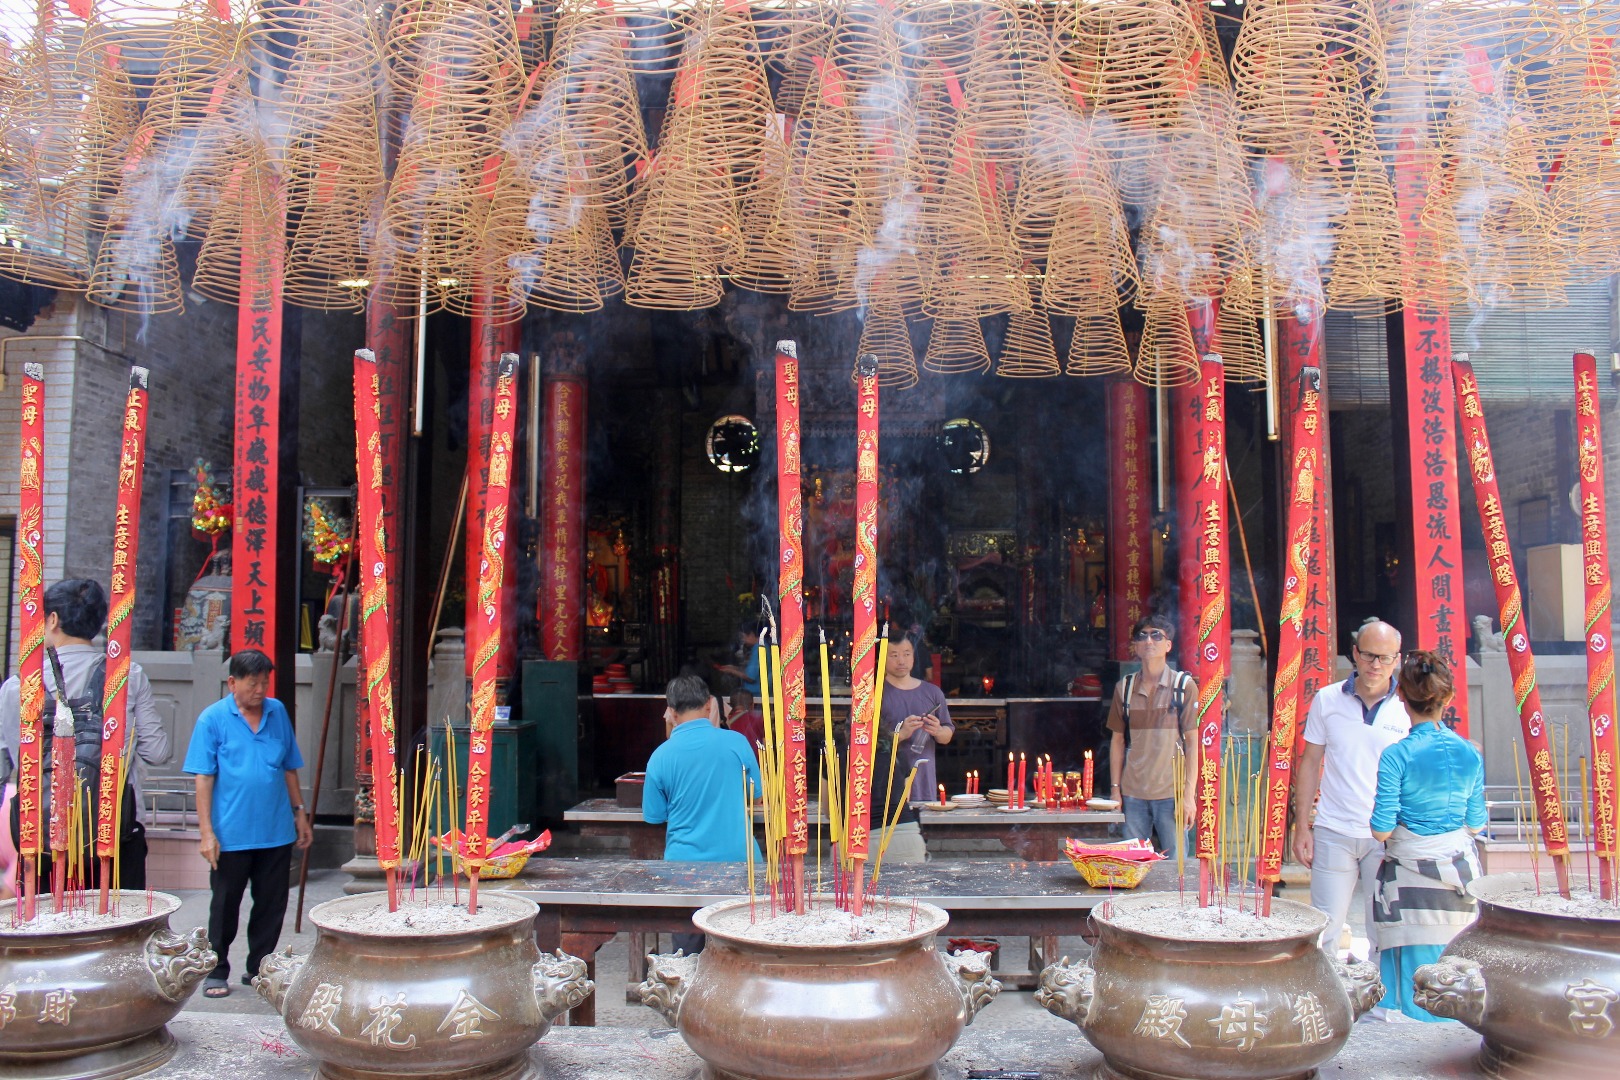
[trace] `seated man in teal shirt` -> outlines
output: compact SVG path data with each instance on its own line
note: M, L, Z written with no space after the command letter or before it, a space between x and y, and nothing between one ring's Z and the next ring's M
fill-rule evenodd
M753 845L751 809L744 827L743 804L745 777L751 802L761 796L761 780L754 754L743 735L719 728L719 706L702 677L684 674L668 682L666 722L674 724L668 740L654 751L647 765L642 809L645 822L666 825L665 860L740 862L748 857L748 845ZM676 948L692 953L702 950L703 934L674 934ZM761 858L756 845L753 857Z

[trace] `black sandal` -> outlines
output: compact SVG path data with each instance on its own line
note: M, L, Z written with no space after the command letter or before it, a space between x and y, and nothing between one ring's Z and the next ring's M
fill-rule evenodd
M231 993L231 989L227 981L221 980L209 980L204 984L203 993L204 998L216 999L225 998Z

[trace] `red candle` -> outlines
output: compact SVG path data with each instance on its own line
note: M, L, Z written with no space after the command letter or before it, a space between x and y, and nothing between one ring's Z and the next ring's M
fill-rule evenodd
M1007 804L1009 809L1016 809L1016 766L1013 753L1009 753L1007 784L1008 800Z
M948 802L945 784L938 784L938 792L940 804L943 808Z
M1094 789L1094 770L1093 751L1087 750L1084 756L1083 775L1080 794L1082 798L1088 800L1092 797Z
M1020 753L1019 758L1017 782L1017 799L1019 808L1024 808L1025 804L1024 795L1027 775L1026 771L1027 763L1025 754Z

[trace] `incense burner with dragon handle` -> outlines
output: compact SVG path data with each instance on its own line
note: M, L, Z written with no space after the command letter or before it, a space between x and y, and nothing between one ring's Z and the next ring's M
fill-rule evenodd
M181 936L170 929L169 919L180 906L180 899L166 893L123 891L112 894L114 918L95 917L95 897L64 926L54 915L51 897L40 896L34 924L14 922L16 901L0 902L0 1074L12 1080L55 1080L73 1077L121 1078L147 1072L173 1057L177 1046L166 1026L218 962L202 928Z
M316 1076L328 1080L380 1080L397 1077L475 1077L486 1080L523 1076L530 1070L529 1048L549 1031L552 1021L584 1000L595 989L583 961L564 953L540 953L533 934L538 905L523 896L487 889L479 896L479 916L469 918L463 906L406 904L378 928L388 900L383 892L344 897L315 906L308 915L318 931L315 944L307 956L284 952L265 958L254 987L283 1017L292 1039L320 1063Z
M1535 889L1532 876L1512 873L1478 877L1467 887L1479 903L1479 918L1450 942L1438 962L1421 967L1414 973L1415 1002L1437 1016L1460 1021L1483 1036L1479 1064L1486 1075L1504 1077L1557 1077L1572 1080L1595 1080L1616 1075L1620 1044L1620 905L1605 908L1608 917L1563 915L1525 909L1506 902L1506 895ZM1577 882L1578 893L1586 894L1583 882Z
M829 941L774 943L748 934L748 899L719 902L695 913L693 924L707 935L707 945L699 955L652 955L640 993L643 1002L661 1013L705 1063L704 1076L712 1080L923 1080L937 1076L936 1063L948 1052L975 1015L1001 988L989 969L989 954L969 951L946 955L935 948L936 937L949 920L945 911L931 905L871 900L869 906L901 921L906 930L876 941L850 941L847 926L828 924Z
M1176 894L1149 893L1115 898L1092 913L1099 940L1089 959L1051 965L1042 971L1035 1000L1050 1012L1074 1023L1105 1058L1097 1074L1101 1080L1269 1080L1312 1076L1347 1043L1353 1023L1380 1000L1383 991L1375 965L1338 963L1316 944L1326 918L1303 904L1273 899L1272 914L1279 917L1275 934L1246 940L1189 940L1172 918L1162 934L1119 926L1118 917L1136 906L1180 906Z

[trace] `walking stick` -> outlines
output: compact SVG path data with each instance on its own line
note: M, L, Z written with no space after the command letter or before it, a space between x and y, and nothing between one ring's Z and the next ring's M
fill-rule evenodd
M309 808L310 827L312 832L319 799L333 703L337 681L343 658L343 639L351 597L348 587L348 564L353 562L353 525L351 525L351 555L344 569L342 603L338 616L332 666L325 701L321 738L319 745ZM310 856L313 849L312 844L301 852L299 876L299 889L295 917L295 933L300 933L306 892Z

